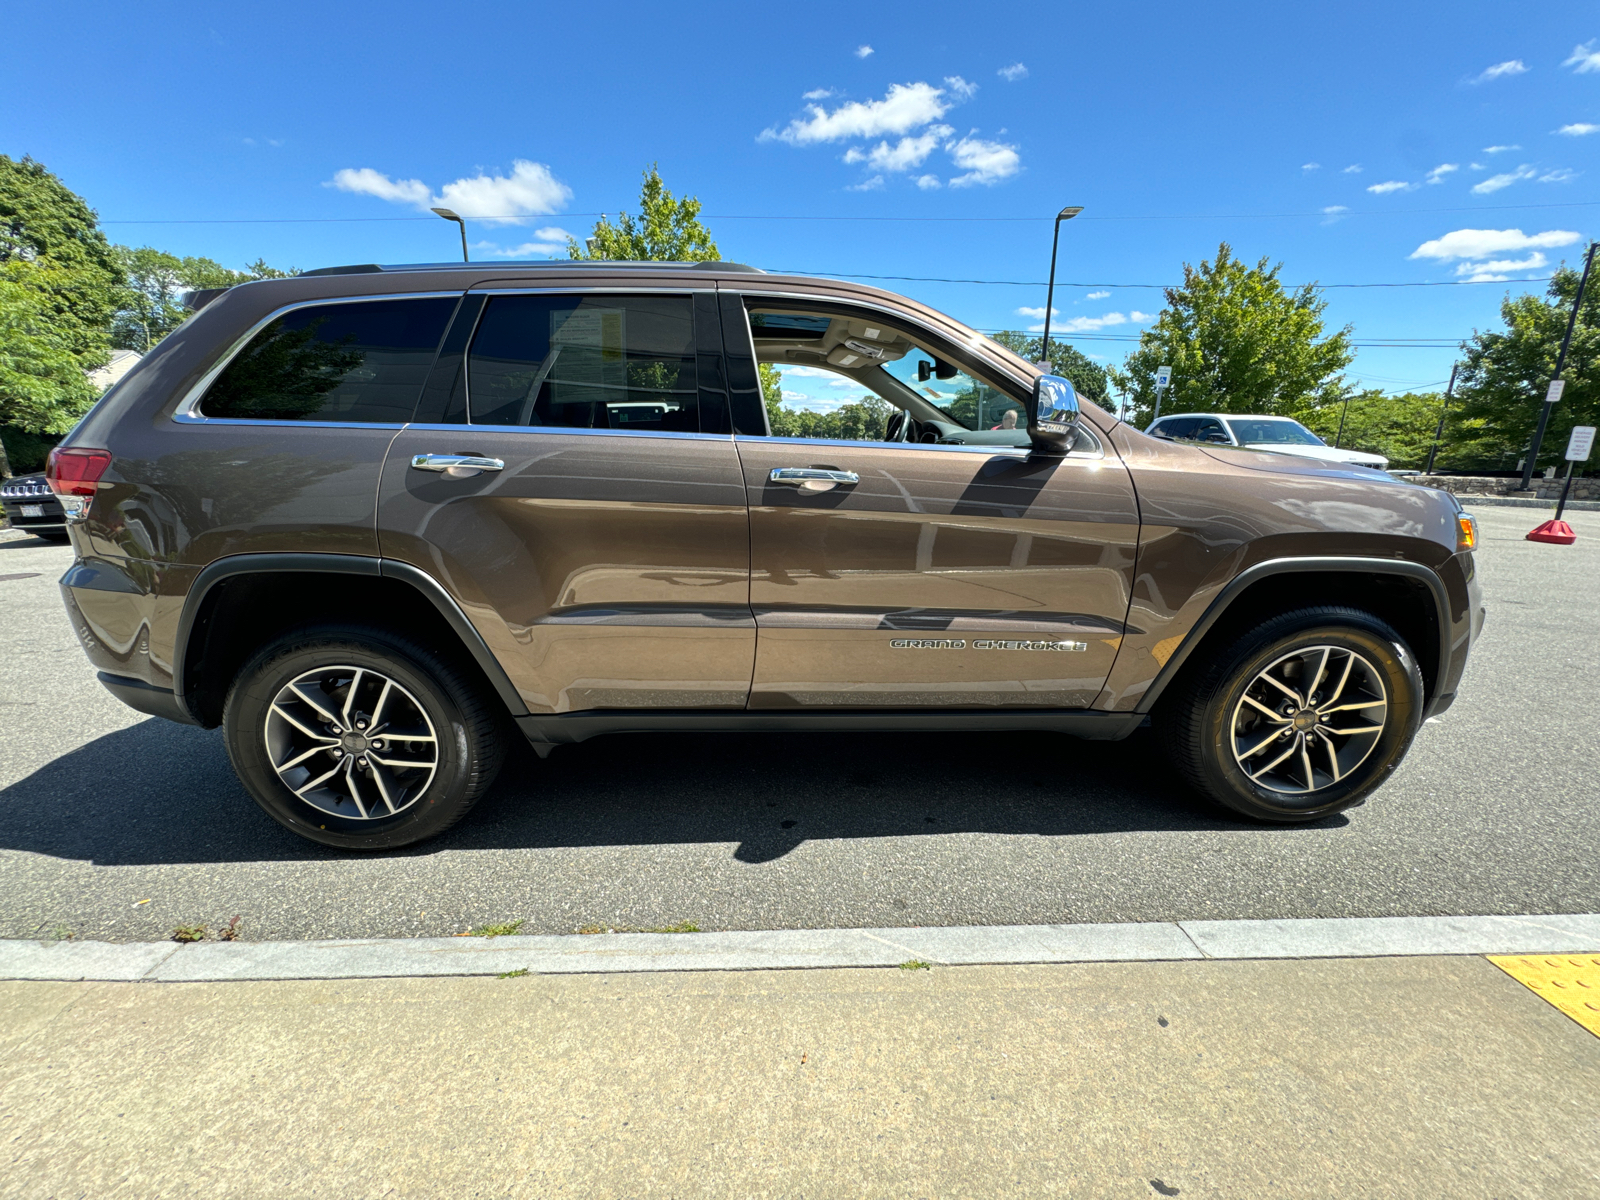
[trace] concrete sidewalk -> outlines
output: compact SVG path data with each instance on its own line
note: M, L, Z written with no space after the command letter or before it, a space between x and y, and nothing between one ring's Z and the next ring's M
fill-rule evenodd
M717 972L681 972L211 983L0 983L0 1190L9 1196L728 1196L1479 1197L1600 1195L1600 1041L1482 957L1406 957Z

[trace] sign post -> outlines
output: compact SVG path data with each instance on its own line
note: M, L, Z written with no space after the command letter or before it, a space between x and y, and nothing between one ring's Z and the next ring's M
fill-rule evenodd
M1570 491L1574 463L1587 461L1591 456L1596 435L1596 426L1575 426L1572 430L1564 455L1567 465L1567 473L1554 518L1542 524L1527 535L1527 540L1569 545L1575 542L1576 536L1570 525L1561 519Z
M1173 368L1169 365L1163 365L1158 367L1155 377L1156 400L1152 422L1160 416L1162 396L1170 384Z
M1588 248L1583 272L1576 292L1565 333L1558 354L1553 378L1549 386L1525 460L1520 489L1525 491L1531 488L1538 455L1554 404L1558 402L1564 388L1563 372L1565 360L1594 259L1598 243L1592 242Z

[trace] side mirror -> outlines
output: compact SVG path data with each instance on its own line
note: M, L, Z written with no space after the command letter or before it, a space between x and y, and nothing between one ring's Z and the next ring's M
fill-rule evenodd
M1070 380L1054 375L1040 375L1028 405L1028 430L1035 448L1063 455L1071 450L1077 435L1076 424L1079 418L1079 402L1074 388Z

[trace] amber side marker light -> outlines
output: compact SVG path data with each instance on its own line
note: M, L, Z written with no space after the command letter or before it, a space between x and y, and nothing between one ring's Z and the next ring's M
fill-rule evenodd
M111 465L112 455L108 450L73 447L58 447L51 450L47 461L46 480L53 493L57 496L69 520L81 520L86 517L96 491L105 485L100 480Z
M1462 512L1458 514L1457 552L1475 550L1478 538L1478 531L1476 519L1472 515Z

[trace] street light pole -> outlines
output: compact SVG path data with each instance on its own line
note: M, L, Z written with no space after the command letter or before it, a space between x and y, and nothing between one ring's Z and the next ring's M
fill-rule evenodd
M1459 363L1452 366L1452 373L1432 444L1424 473L1426 475L1432 475L1437 451L1442 435L1450 402L1453 397L1453 390L1457 375Z
M1041 341L1040 361L1046 363L1050 362L1048 350L1051 316L1053 305L1053 290L1056 267L1060 225L1063 221L1072 219L1084 210L1081 206L1066 206L1056 216L1053 229L1052 252L1047 293L1047 303L1045 307L1043 333Z
M469 262L467 240L464 220L456 213L449 209L436 207L430 210L443 219L455 222L459 225L461 238L463 262Z
M1570 314L1569 320L1559 352L1551 387L1541 410L1536 429L1525 462L1519 490L1527 491L1531 489L1537 458L1553 407L1559 396L1564 363L1596 251L1600 243L1592 243L1588 247L1584 268Z

